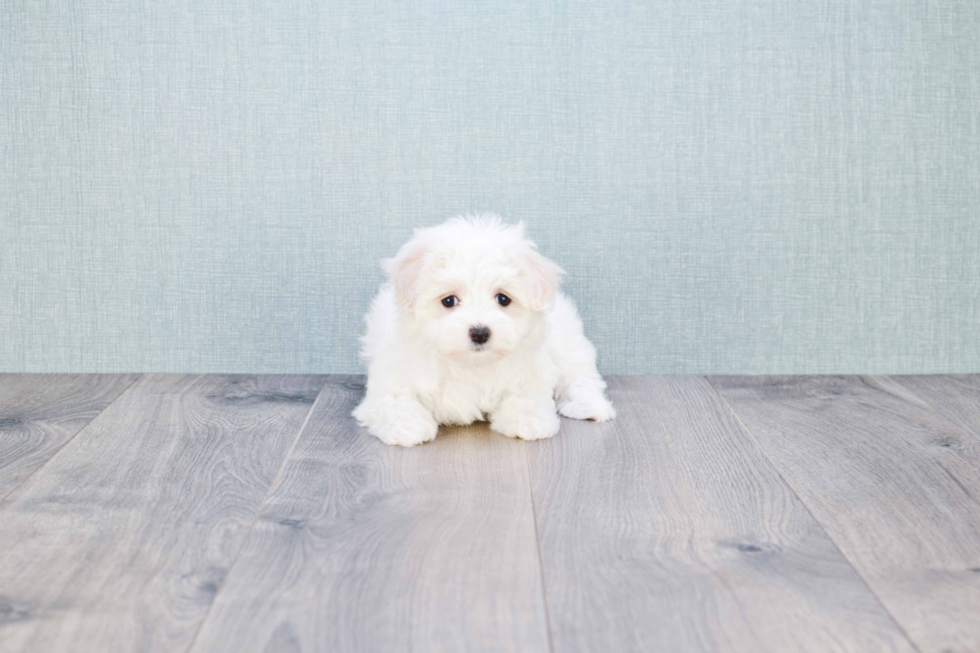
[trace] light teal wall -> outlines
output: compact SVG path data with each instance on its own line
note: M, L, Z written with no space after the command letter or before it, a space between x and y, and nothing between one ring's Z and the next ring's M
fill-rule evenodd
M886 0L876 1L694 0L489 3L468 1L249 2L94 0L1 0L0 10L0 365L2 371L359 371L355 348L363 313L381 277L376 259L393 253L411 229L464 211L495 211L527 222L541 249L568 269L567 290L578 300L605 373L980 372L980 4L974 0Z

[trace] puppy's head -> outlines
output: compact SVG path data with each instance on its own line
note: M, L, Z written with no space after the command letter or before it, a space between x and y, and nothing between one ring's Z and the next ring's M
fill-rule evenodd
M523 224L506 225L495 215L455 218L439 226L416 231L412 239L401 248L395 257L384 262L399 303L413 319L418 332L428 346L443 355L464 364L478 365L498 360L515 350L532 331L540 316L552 307L562 273L558 265L538 253L535 245L525 238Z

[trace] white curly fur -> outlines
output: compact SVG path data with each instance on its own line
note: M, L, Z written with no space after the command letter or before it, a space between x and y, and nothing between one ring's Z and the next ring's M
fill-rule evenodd
M606 385L597 370L595 349L585 336L574 303L557 290L563 270L536 251L536 246L525 238L523 224L508 225L495 215L455 218L435 227L418 230L393 258L382 262L391 280L382 286L365 319L368 330L362 340L362 356L369 366L366 398L352 413L359 423L388 445L414 446L435 439L439 424L467 424L488 418L492 429L507 436L531 440L553 437L559 429L558 413L571 418L603 421L615 418L615 410L603 392ZM471 340L470 329L475 326L489 327L490 339L482 345ZM459 303L447 309L442 300L454 295ZM497 300L498 293L511 299L506 307Z

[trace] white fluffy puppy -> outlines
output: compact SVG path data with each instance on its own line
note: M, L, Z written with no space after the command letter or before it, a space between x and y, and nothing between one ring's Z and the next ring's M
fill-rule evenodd
M488 418L492 429L507 436L531 440L553 437L559 429L558 413L571 418L604 421L615 417L615 410L604 394L605 383L597 371L595 348L585 337L574 303L557 290L563 270L536 251L536 246L525 238L523 224L507 225L494 215L452 219L439 226L418 230L393 258L382 262L391 282L382 286L366 317L367 333L362 339L362 355L369 365L366 397L353 413L358 422L387 444L411 446L435 439L439 424L467 424Z

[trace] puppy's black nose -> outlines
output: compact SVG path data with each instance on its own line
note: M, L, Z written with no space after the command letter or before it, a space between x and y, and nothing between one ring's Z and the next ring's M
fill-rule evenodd
M478 345L483 344L489 340L491 333L490 328L483 326L474 326L469 329L469 335L472 341Z

